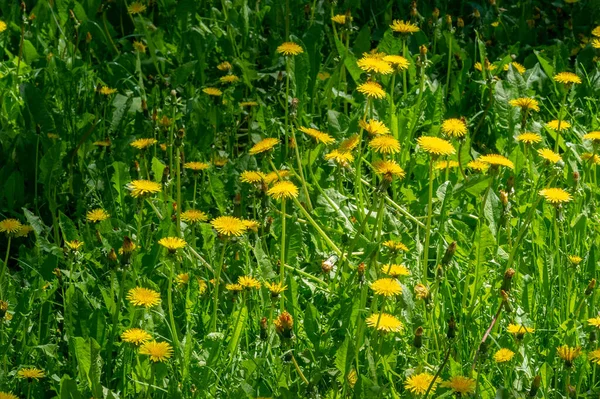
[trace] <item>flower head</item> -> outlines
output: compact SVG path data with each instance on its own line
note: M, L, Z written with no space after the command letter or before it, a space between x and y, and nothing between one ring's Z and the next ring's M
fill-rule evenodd
M135 180L127 184L127 188L130 192L132 197L137 198L144 197L161 192L162 189L161 184L152 181L146 180Z
M85 243L76 239L75 240L69 241L65 241L65 243L66 247L73 251L79 251L83 246L84 244Z
M593 131L584 135L583 138L585 140L593 141L595 143L600 143L600 131Z
M278 171L273 171L265 175L264 179L263 179L266 184L269 185L273 183L283 179L289 176L291 171L287 170L280 170Z
M566 191L560 188L546 188L539 191L539 194L545 198L549 202L555 205L561 204L562 203L571 201L572 199L571 195Z
M352 17L351 16L347 16L344 14L339 14L332 17L331 18L332 22L342 25L346 24L347 19L348 20L351 21L352 19Z
M441 128L442 132L448 137L461 138L465 136L467 132L467 128L466 124L463 120L455 118L451 118L443 121Z
M390 132L389 128L387 128L383 122L372 119L371 118L368 122L362 119L359 123L360 127L367 131L370 135L378 135L389 134Z
M406 35L412 34L417 32L420 30L419 27L414 24L400 20L394 20L391 26L389 27L393 30L392 31Z
M17 396L11 393L5 392L0 391L0 399L19 399ZM1 20L0 22L0 32L2 32L2 26L3 22Z
M139 352L140 354L149 356L152 362L164 362L170 358L173 354L173 350L171 346L168 342L163 342L151 341L143 344L140 348Z
M428 373L419 373L411 376L407 378L404 385L405 389L416 395L422 395L426 393L434 378L434 376ZM431 389L430 392L434 392L438 383L436 380Z
M554 81L568 85L573 84L579 84L582 82L580 77L573 73L569 72L561 72L553 76Z
M254 184L259 183L263 181L265 177L265 174L259 171L245 171L240 174L240 181L246 183Z
M110 216L104 209L98 208L92 210L88 212L86 216L86 220L93 223L97 223L105 220L109 218L110 218Z
M373 314L366 319L366 322L368 326L376 329L383 332L398 332L402 331L404 327L402 322L392 315L385 313L377 313Z
M475 391L476 381L470 378L462 376L455 376L444 382L440 386L451 389L454 392L461 395L472 393Z
M276 52L285 56L289 56L292 55L294 56L303 53L303 48L299 45L293 42L285 42L278 46Z
M242 291L243 290L243 286L241 284L237 283L233 284L226 284L225 289L235 294L236 294Z
M434 171L435 170L444 170L452 168L455 168L459 166L459 162L452 160L445 160L443 161L436 161L433 166Z
M194 224L200 222L204 222L208 220L208 215L202 211L193 209L189 209L181 213L180 217L184 222Z
M490 154L488 155L480 156L477 160L484 163L488 164L491 166L504 166L514 170L514 165L512 161L505 157L501 155L497 154Z
M405 252L408 251L408 247L404 244L401 242L392 240L388 240L383 243L383 245L389 249L389 250L394 252L403 251Z
M181 287L189 283L190 276L189 273L181 273L177 275L174 280L178 287Z
M485 171L489 168L489 164L478 160L474 160L467 163L467 167L474 170L481 172Z
M581 347L571 347L567 345L563 345L557 348L557 352L559 356L565 363L565 367L570 367L573 365L573 361L580 355L581 351Z
M258 232L258 229L260 226L259 222L255 220L242 220L243 224L246 226L247 230L251 230L255 232Z
M408 69L410 64L408 60L404 57L399 55L387 55L383 57L383 60L393 65L399 71L403 71Z
M406 266L398 264L388 264L383 266L382 265L381 270L383 273L393 277L408 276L410 275L410 272Z
M287 286L280 283L281 282L274 283L270 283L269 282L265 283L265 285L270 292L272 297L276 298L287 289Z
M132 14L138 14L143 12L146 10L146 6L140 2L137 1L129 5L128 10L129 13Z
M117 92L117 89L111 88L105 85L99 89L100 94L107 96L114 94Z
M358 86L357 90L364 95L369 98L373 98L380 99L384 98L387 94L380 84L372 81L368 81Z
M268 195L276 199L287 199L296 198L298 195L298 190L297 186L293 183L289 181L279 181L271 188L267 192Z
M261 284L258 280L253 277L249 276L242 276L238 277L238 284L245 288L252 289L250 288L260 289L261 285Z
M160 294L156 291L147 288L141 287L136 287L129 290L127 295L127 299L135 306L137 306L149 308L158 305L160 302Z
M139 41L134 41L132 45L136 52L137 51L139 53L145 53L146 51L146 46L143 42Z
M494 355L494 360L498 363L502 363L509 362L514 357L515 353L512 351L506 348L501 348L501 349L497 351Z
M197 172L201 171L206 170L210 167L209 163L202 162L198 162L194 161L195 162L188 162L184 164L184 168L187 169Z
M158 243L160 245L167 249L171 254L176 253L177 249L181 249L185 247L187 245L186 241L178 237L164 237L159 240Z
M540 156L551 163L556 163L562 160L561 156L553 151L547 148L543 148L545 149L540 149L537 151Z
M579 265L582 261L583 260L580 256L574 255L568 255L569 262L573 265L575 266Z
M249 151L249 155L254 155L272 150L280 141L276 138L265 138L259 142L254 145Z
M404 170L393 160L380 160L373 162L372 166L375 172L376 173L384 176L384 178L390 181L395 177L399 178L403 178L406 174Z
M275 326L276 332L280 335L285 338L291 338L293 329L294 321L292 315L287 312L288 311L283 311L273 322Z
M391 64L382 59L378 57L374 57L369 55L366 55L357 61L358 67L366 72L377 73L385 75L393 73L394 69L393 69Z
M137 328L132 328L122 332L121 337L122 341L138 346L152 339L151 335L143 329Z
M388 297L391 296L398 295L402 292L402 288L400 284L396 279L388 278L382 278L373 282L370 286L376 294Z
M540 110L538 101L532 98L518 98L509 101L510 105L514 107L519 107L524 110L532 110L537 112Z
M341 142L338 148L339 151L343 152L347 152L351 151L357 147L359 143L360 137L356 134L355 134L346 139Z
M220 89L212 87L209 87L202 89L203 93L204 93L210 96L218 97L222 95L222 91Z
M23 379L34 380L32 379L38 380L45 377L45 373L44 371L34 367L32 368L23 368L19 370L18 369L17 375L19 378Z
M98 147L110 147L111 145L111 141L108 139L104 139L106 140L99 140L94 142L93 145L94 145Z
M425 151L430 154L437 155L451 155L456 152L454 148L451 143L446 140L437 137L427 136L422 136L417 139L418 145Z
M600 329L600 316L597 317L588 319L587 321L589 325L593 326Z
M592 362L597 364L600 365L600 349L597 349L588 353L588 359Z
M229 74L231 75L226 75L219 78L220 82L223 83L234 83L239 81L240 80L238 76Z
M317 130L313 128L300 127L299 130L303 132L314 139L317 143L322 143L327 145L332 143L336 140L328 134Z
M8 218L1 221L0 222L0 232L4 233L7 235L11 235L15 234L19 232L22 226L21 222L17 220L12 218Z
M138 139L130 143L131 146L138 149L143 150L157 143L157 140L153 138L141 138L143 139Z
M224 61L217 65L217 69L224 72L232 69L232 65L228 61Z
M332 160L337 163L341 165L345 165L354 161L354 156L350 153L351 152L338 150L336 149L337 150L333 150L323 157L327 160Z
M1 20L0 21L0 33L4 32L7 28L7 26L6 22L5 22Z
M429 298L430 294L429 288L423 284L419 283L414 286L414 291L416 299L425 300Z
M247 228L243 221L237 217L227 216L221 216L214 219L210 222L214 229L220 234L226 236L240 236L246 232Z
M513 61L508 64L504 65L504 68L502 68L506 71L508 71L509 67L509 65L514 67L517 71L518 73L522 75L526 72L526 68L521 64Z
M507 328L507 332L513 334L517 336L517 338L521 338L527 333L534 333L535 329L521 325L517 325L510 323Z
M542 137L539 134L535 133L526 132L517 136L517 141L522 142L526 144L530 144L539 143L542 141Z
M388 154L392 154L400 152L400 144L398 140L390 135L380 135L373 138L369 143L369 147L375 151L379 153Z
M549 128L556 131L561 131L569 129L571 125L568 121L560 120L562 121L556 120L552 120L548 122L547 121L546 126Z

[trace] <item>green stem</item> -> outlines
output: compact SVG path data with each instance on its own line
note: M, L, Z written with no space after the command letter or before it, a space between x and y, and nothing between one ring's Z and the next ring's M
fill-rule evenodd
M284 267L285 263L286 231L286 199L282 199L281 208L282 216L282 220L281 224L282 228L281 236L280 253L280 282L283 286L285 280L284 273L285 268Z
M566 103L566 99L568 94L568 90L567 88L563 97L559 111L558 124L556 131L556 135L555 146L554 152L558 153L559 147L561 124L563 120L563 111Z
M0 298L7 298L8 296L8 286L6 290L3 289L3 287L5 274L9 273L8 268L8 262L11 246L12 237L10 234L8 237L7 249L2 269L2 271L0 274Z
M213 313L211 319L211 332L215 332L217 325L218 301L219 290L220 282L220 278L223 267L225 252L227 245L224 241L221 253L219 263L216 267L216 271L214 288L213 307Z
M294 147L295 149L295 153L297 161L299 173L300 178L302 182L302 186L306 197L307 206L312 213L312 205L306 181L303 170L301 158L299 150L299 144L296 140L294 126L291 126L292 138L293 142L295 143Z
M176 209L177 223L176 229L179 238L181 235L181 209L182 205L181 198L181 150L179 146L176 151L176 160L177 166L176 164L177 184L177 205Z
M170 268L167 296L168 308L169 316L169 320L171 328L171 335L173 343L175 355L175 359L178 359L180 354L179 351L179 342L174 316L172 298L172 286L175 275L175 260L166 263Z
M342 252L332 241L324 231L319 226L313 219L300 203L297 198L292 197L295 204L313 227L319 234L334 252L339 256L341 256Z
M429 165L429 184L428 199L427 214L425 238L425 242L423 262L422 268L423 272L423 281L424 285L427 281L428 263L428 257L430 236L432 213L432 207L433 185L433 159L431 159Z

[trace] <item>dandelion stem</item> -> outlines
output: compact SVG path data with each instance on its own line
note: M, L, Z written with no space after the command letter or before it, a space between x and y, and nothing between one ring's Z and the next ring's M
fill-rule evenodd
M2 270L0 274L0 298L7 298L8 296L8 286L6 290L4 290L4 280L5 274L9 273L8 268L8 263L11 246L12 236L10 235L9 234L8 239L7 248L3 265Z
M430 237L432 213L432 207L433 185L433 160L430 160L429 167L429 186L428 197L427 214L427 218L425 230L425 237L424 252L422 269L423 271L423 281L424 285L427 281L428 265L428 257Z
M304 215L308 221L324 240L335 253L339 256L341 256L342 252L332 241L322 229L318 225L300 203L297 198L292 197L295 204Z
M217 318L219 293L220 279L221 274L223 267L225 252L227 245L226 241L223 244L221 253L215 276L214 292L213 303L213 312L211 320L211 332L215 332L217 327Z
M284 273L285 267L284 268L285 263L286 233L286 200L284 197L281 202L282 221L281 224L282 231L281 232L280 257L280 282L283 286L285 279Z

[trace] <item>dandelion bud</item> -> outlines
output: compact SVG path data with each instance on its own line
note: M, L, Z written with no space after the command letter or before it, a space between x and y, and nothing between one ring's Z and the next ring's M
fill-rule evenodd
M426 46L425 45L421 45L419 48L420 54L421 56L425 57L426 53L427 55L428 50Z
M489 0L489 2L491 6L495 6L496 4L496 0Z
M364 262L362 263L360 263L357 268L357 274L360 282L363 282L364 278L365 270L365 266Z
M464 26L464 21L463 19L459 17L457 20L457 27L459 28L463 28Z
M9 306L8 302L0 300L0 320L4 318L8 310L8 306Z
M449 29L452 28L452 16L448 14L447 14L445 18L445 21L448 26Z
M152 116L152 118L153 122L157 122L158 118L158 113L157 109L154 109Z
M120 252L122 255L121 261L122 265L125 265L129 263L131 256L136 246L135 245L131 239L127 236L125 236L123 240L122 248L121 248Z
M415 285L414 290L415 296L416 298L421 300L428 301L430 297L430 292L428 288L428 287L423 284L420 283Z
M580 179L580 175L579 172L573 172L573 178L576 184L577 183L578 183Z
M282 338L287 339L291 339L293 335L293 317L287 311L283 311L273 322L275 326L276 331Z
M418 15L418 11L416 7L412 7L411 10L410 14L412 17L416 17Z
M163 171L162 181L161 181L163 185L166 185L168 183L170 172L170 170L169 166L166 166Z
M260 337L262 340L266 340L268 336L268 324L267 326L268 321L266 317L262 317L260 321Z
M456 241L453 241L447 248L441 263L445 266L446 265L448 265L451 261L456 251L457 245Z
M535 20L533 19L529 19L525 21L527 22L527 24L529 28L529 29L533 29L535 26Z
M479 19L481 16L479 11L476 7L473 12L473 16L475 19Z
M587 296L591 295L595 287L596 283L596 279L593 278L588 285L585 291L585 295Z
M109 262L111 265L115 265L117 262L117 256L115 251L112 247L107 257Z
M500 295L501 295L504 306L507 313L512 313L512 307L510 306L509 297L508 293L506 291L502 290L501 289Z
M510 268L505 272L504 276L503 281L501 288L501 292L506 292L506 293L510 292L512 280L513 277L516 272L514 269Z
M567 390L569 398L576 398L577 396L577 394L576 387L572 386L573 385L568 385Z
M500 193L500 198L502 203L505 208L508 206L508 201L509 201L508 197L508 193L506 191L502 190L500 190L499 195Z
M440 14L440 11L436 6L432 12L432 16L434 19L438 19Z
M531 387L529 391L529 397L534 397L536 396L540 386L541 382L541 377L540 375L536 375L533 380L532 383Z
M413 343L414 348L420 349L422 346L422 342L423 328L420 326L416 329Z
M86 35L86 43L89 44L92 40L92 36L90 32L89 31Z
M452 339L456 337L456 323L453 316L451 316L448 322L447 338L450 339Z

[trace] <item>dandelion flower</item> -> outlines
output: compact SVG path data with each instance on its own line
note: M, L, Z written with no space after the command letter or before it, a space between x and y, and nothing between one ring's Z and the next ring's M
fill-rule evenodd
M383 60L393 65L399 71L403 71L408 69L410 64L408 60L404 57L399 55L387 55L383 57Z
M553 76L554 81L568 85L573 84L579 84L582 82L580 77L573 73L569 72L562 72L557 74Z
M246 226L247 230L251 230L255 232L258 232L258 227L260 227L260 223L255 220L242 220L243 224Z
M488 169L489 168L489 164L482 162L478 160L474 160L467 163L467 167L474 170L481 172L482 172Z
M336 140L328 134L312 128L301 127L298 129L314 139L318 143L322 143L327 145L332 143Z
M135 306L137 306L149 308L158 305L160 302L160 294L156 291L147 288L141 287L135 287L128 291L127 299Z
M574 265L575 266L579 265L582 261L583 260L580 256L574 255L569 255L568 258L570 263Z
M255 107L259 105L258 102L254 101L243 101L245 102L240 102L240 106L243 107Z
M527 327L526 326L513 324L509 324L507 328L507 332L513 334L518 336L516 337L521 337L527 333L534 333L535 329Z
M414 290L415 296L417 299L424 300L428 298L429 298L430 292L428 287L423 284L419 283L415 285Z
M159 240L158 243L160 245L167 249L171 254L176 253L177 249L181 249L185 247L187 245L186 241L178 237L164 237Z
M331 16L331 21L333 21L335 23L342 25L346 24L347 19L348 20L351 21L352 19L352 17L351 16L347 16L344 14L339 14L332 17Z
M422 136L417 139L418 145L425 151L430 154L437 155L451 155L456 152L454 148L451 143L446 140L437 137L427 136Z
M440 386L451 389L454 392L461 395L472 393L475 391L476 381L470 378L462 376L455 376L444 382Z
M369 143L369 147L375 151L379 153L388 154L392 154L400 152L400 145L399 141L390 135L379 135L372 139Z
M111 145L111 141L108 139L104 139L106 140L102 140L96 141L92 144L98 147L110 147Z
M222 95L222 91L220 89L211 87L207 87L207 88L202 89L203 93L208 94L206 95L217 97Z
M600 164L600 157L598 154L588 153L586 152L581 155L582 160L587 161L588 161L593 164L598 165Z
M600 143L600 131L593 131L584 135L583 138L585 140L593 141L595 143Z
M434 376L428 373L419 373L421 374L412 375L406 380L404 385L405 389L416 395L422 395L426 393L434 378ZM431 389L430 392L434 392L438 383L436 380Z
M460 119L455 118L451 118L443 121L441 128L442 132L448 137L461 138L465 136L467 132L467 127L464 121Z
M514 67L517 71L518 73L522 75L526 72L526 68L521 64L513 61L508 64L504 65L504 68L502 68L506 71L508 71L509 67L509 65Z
M239 81L240 80L238 76L234 75L227 75L219 78L220 82L225 83L234 83Z
M33 379L38 380L45 377L45 373L44 371L34 367L32 368L23 368L19 370L18 369L17 375L19 378L24 379L32 380Z
M238 284L245 288L252 289L250 288L260 289L261 285L261 283L256 279L250 276L241 276L239 277L238 278Z
M354 157L350 152L337 150L333 150L327 154L323 157L327 160L332 160L337 163L341 165L345 165L354 161Z
M157 143L157 140L153 138L141 138L143 139L138 139L130 143L131 146L140 150L143 150Z
M114 94L117 92L117 89L111 88L105 85L101 87L99 91L100 93L101 94L106 96Z
M509 362L514 357L515 353L512 351L506 348L501 348L501 349L497 351L494 355L494 360L498 363L502 363Z
M375 328L379 331L386 332L398 332L402 331L404 327L401 321L392 315L385 313L377 313L370 316L366 319L366 322L369 327Z
M329 73L325 71L321 71L317 74L317 78L322 81L326 80L327 79L331 76L330 73Z
M4 32L7 28L7 26L6 22L5 22L1 20L0 21L0 33Z
M296 198L298 195L298 190L297 186L293 183L289 181L280 181L267 191L267 194L272 197L279 200L282 199L287 199Z
M104 209L98 208L92 210L88 212L86 216L86 220L90 222L97 223L105 220L109 218L110 216Z
M497 154L490 154L488 155L480 156L477 160L488 164L491 166L504 166L510 168L510 169L514 169L514 165L512 161L511 161L507 158L501 155Z
M8 218L1 221L0 222L0 233L4 233L7 235L12 235L18 233L22 226L21 222L17 220L12 218Z
M383 122L372 119L368 121L362 120L359 123L360 127L367 131L370 135L380 135L389 134L390 132L389 128L387 128Z
M229 291L234 293L234 294L242 291L243 289L242 285L237 283L233 284L226 284L225 289Z
M526 132L517 136L517 141L522 142L526 144L532 144L539 143L542 141L542 137L538 134L534 133Z
M143 197L153 194L159 193L162 189L161 184L152 181L146 180L135 180L127 184L127 188L131 193L132 197L136 198Z
M232 69L232 65L227 61L224 61L217 65L217 69L224 72Z
M405 175L405 171L393 160L380 160L373 162L372 166L376 174L384 175L385 179L390 180L395 177L399 178L403 178Z
M378 295L380 295L388 297L400 294L402 292L402 288L400 284L396 279L388 278L382 278L377 280L370 284L371 289Z
M561 156L550 149L545 148L537 151L540 156L544 159L552 163L556 163L562 160Z
M140 348L139 352L140 354L149 356L152 362L164 362L170 358L173 354L173 350L170 344L166 342L151 341L143 344Z
M259 171L245 171L240 174L240 181L246 183L254 184L259 183L263 181L265 177L265 174Z
M15 236L18 237L25 237L34 230L32 226L30 225L22 225L22 226L16 234Z
M591 46L596 49L600 49L600 39L596 38L593 38L590 43L591 43Z
M294 55L293 56L303 53L303 50L301 46L293 42L285 42L283 43L277 47L277 53L282 54L286 56Z
M545 198L549 202L555 205L571 201L572 199L571 195L566 191L560 188L546 188L539 191L539 194Z
M439 161L435 162L433 166L434 170L443 170L458 167L459 165L460 164L456 161L452 160L448 160L444 161Z
M193 209L189 209L181 213L180 217L184 222L194 224L200 222L204 222L208 220L208 215L202 211Z
M135 50L139 53L145 53L146 51L146 45L142 42L138 41L134 41L132 45Z
M372 81L368 81L358 86L357 90L361 93L369 98L373 98L380 99L384 98L387 94L380 84Z
M588 353L588 359L592 362L596 363L596 364L600 365L600 349L597 349ZM1 396L0 398L1 399Z
M486 60L485 62L486 70L492 72L490 71L494 71L496 68L496 66L488 62L490 61ZM482 66L481 62L477 62L473 65L476 70L481 72L482 70Z
M263 180L268 185L285 178L289 176L290 174L289 170L280 170L276 172L274 170L266 175L265 176Z
M213 227L219 234L227 236L240 236L245 233L247 229L245 225L242 220L236 217L228 216L221 216L214 219L210 222Z
M184 168L187 169L191 170L195 172L206 170L210 167L209 163L202 162L198 162L194 161L195 162L188 162L184 164Z
M382 265L381 270L383 273L393 277L409 276L410 272L406 266L397 264L388 264L383 266Z
M391 64L379 58L370 56L365 56L358 60L357 64L359 68L366 72L379 73L385 75L393 73L394 69L393 69Z
M76 239L75 240L69 241L65 241L65 243L66 247L73 251L79 251L83 246L84 244L85 243Z
M408 247L404 244L401 242L392 240L388 240L383 243L383 245L389 249L389 250L397 252L400 251L404 251L404 252L408 251Z
M4 392L0 391L0 399L19 399L17 396L11 393ZM2 32L2 26L3 22L1 20L0 22L0 32Z
M551 129L559 132L565 130L570 129L571 125L568 121L560 120L562 121L556 120L552 120L547 123L546 126Z
M565 363L565 367L570 367L573 365L573 361L580 355L581 351L581 347L571 347L567 345L563 345L557 348L557 352L559 356Z
M270 292L272 297L276 298L281 294L287 289L287 285L284 285L278 282L274 283L270 283L268 282L264 284Z
M400 20L394 20L391 26L389 27L393 30L392 31L406 35L412 34L417 32L420 30L419 27L414 24Z
M532 110L538 112L539 112L539 104L537 100L530 98L518 98L509 101L509 104L514 107L518 107L524 110Z
M254 155L272 150L280 141L276 138L265 138L259 142L254 145L249 151L249 155Z
M121 337L122 341L138 346L152 339L151 335L143 329L137 328L132 328L122 332Z
M128 12L131 14L138 14L143 12L146 10L146 6L140 2L135 2L131 4L130 4L128 8Z

